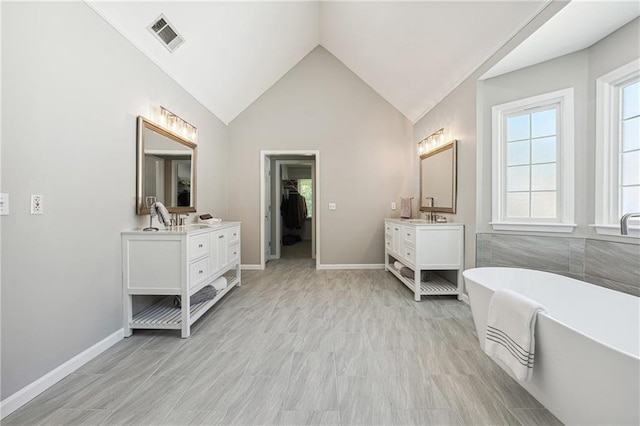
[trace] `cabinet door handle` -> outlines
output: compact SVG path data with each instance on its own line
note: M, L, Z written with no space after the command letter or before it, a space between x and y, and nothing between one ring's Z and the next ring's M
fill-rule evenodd
M202 274L203 272L203 270L199 270L199 274Z
M199 244L198 247L201 248L203 247L203 244Z
M221 235L217 238L221 239L224 238L224 235Z

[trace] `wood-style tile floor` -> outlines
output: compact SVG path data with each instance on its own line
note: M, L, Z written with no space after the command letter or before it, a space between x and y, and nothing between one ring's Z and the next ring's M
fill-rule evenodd
M196 324L189 339L181 339L178 332L138 330L6 418L2 424L185 424L218 425L236 424L327 425L553 425L561 423L488 358L479 348L469 307L451 297L427 298L414 303L411 292L389 273L381 270L315 270L311 259L271 261L265 271L244 271L242 286L233 290Z

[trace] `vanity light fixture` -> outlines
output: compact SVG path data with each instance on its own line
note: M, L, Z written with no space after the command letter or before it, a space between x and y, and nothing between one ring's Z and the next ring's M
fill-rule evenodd
M436 148L445 142L444 136L444 128L441 128L424 139L418 143L418 154L421 155Z
M197 128L181 118L167 109L161 106L160 109L160 124L173 133L191 142L197 143Z

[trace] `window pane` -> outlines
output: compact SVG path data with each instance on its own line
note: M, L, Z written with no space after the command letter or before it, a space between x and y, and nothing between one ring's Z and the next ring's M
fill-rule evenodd
M633 186L631 187L623 187L621 193L622 201L621 205L622 209L621 215L628 213L636 212L640 212L640 186Z
M633 151L633 152L622 153L622 166L621 175L622 185L636 185L640 184L640 151Z
M551 191L549 192L536 192L531 194L531 218L556 218L556 191Z
M623 89L623 119L635 116L640 115L640 82L637 82L628 86Z
M313 208L312 185L312 179L299 179L298 184L299 192L305 199L307 210L307 217L313 217Z
M547 110L536 112L531 115L531 129L532 137L539 137L556 135L556 109L555 108Z
M530 187L529 184L529 166L517 166L513 167L507 167L507 191L528 191Z
M532 141L532 163L537 163L556 162L556 137L549 137L547 138L536 139Z
M524 141L516 142L511 142L507 144L508 155L507 166L529 164L529 139Z
M556 190L556 163L551 164L535 165L532 166L531 181L531 190Z
M529 138L529 114L523 114L525 115L516 116L507 118L507 140L511 141L527 139Z
M524 193L507 193L507 217L512 218L529 218L529 193L528 192Z
M632 119L626 120L622 122L622 147L623 151L627 151L640 148L640 116Z

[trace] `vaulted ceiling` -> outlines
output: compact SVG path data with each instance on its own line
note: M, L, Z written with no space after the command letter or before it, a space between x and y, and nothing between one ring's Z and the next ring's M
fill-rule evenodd
M318 45L324 47L409 119L414 122L437 103L495 52L545 6L546 1L272 1L195 1L102 1L86 0L91 7L222 121L228 124ZM146 28L162 13L187 41L171 54Z

